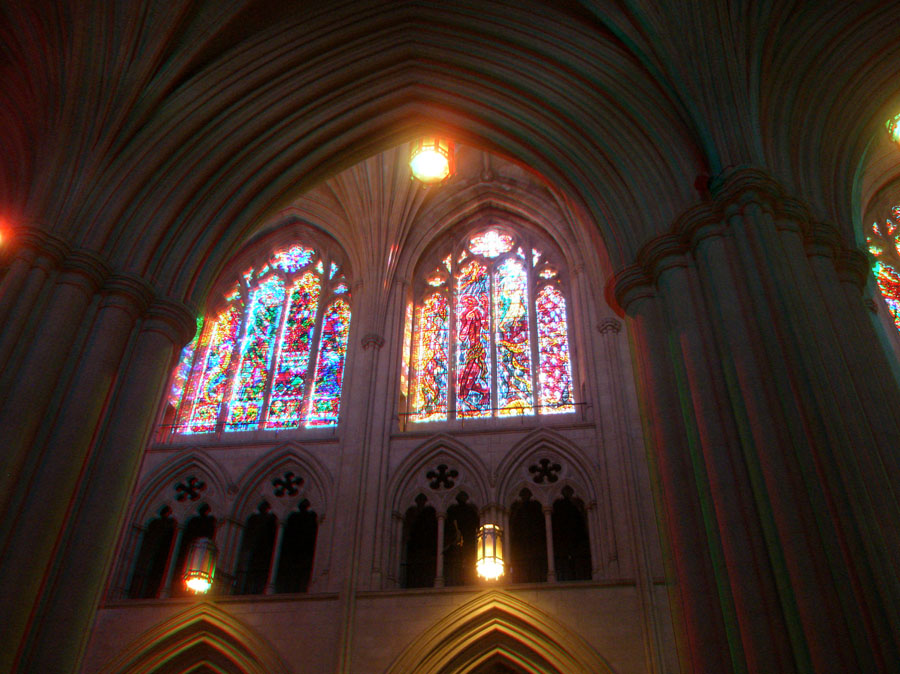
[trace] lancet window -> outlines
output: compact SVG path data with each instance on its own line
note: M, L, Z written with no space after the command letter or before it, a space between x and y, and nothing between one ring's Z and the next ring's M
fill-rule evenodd
M402 383L407 389L409 419L416 423L461 418L564 413L575 411L566 299L559 266L548 247L527 235L496 226L474 232L454 249L444 251L418 280L414 304L408 308Z
M344 366L351 315L349 286L337 262L309 247L297 243L274 254L262 266L247 269L227 295L225 308L198 325L197 337L185 348L175 372L169 402L175 410L175 433L187 434L264 429L278 429L335 425L338 421Z
M873 272L877 285L887 304L896 326L900 329L900 205L891 208L891 215L882 223L874 222L867 235L867 243L869 251L873 259Z

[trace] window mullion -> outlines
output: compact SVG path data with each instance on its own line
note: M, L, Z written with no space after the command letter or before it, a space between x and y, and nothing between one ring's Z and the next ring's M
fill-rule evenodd
M202 377L203 371L197 372L198 364L205 361L206 354L209 348L209 331L212 329L208 320L204 319L197 335L197 343L192 356L191 366L185 380L174 419L172 433L180 433L181 420L184 418L184 407L186 402L190 402L191 412L193 408L193 400L188 401L188 396L193 389L194 377ZM189 424L190 418L190 412L187 419ZM204 339L208 342L204 346Z
M458 286L456 276L452 274L448 280L447 300L449 317L448 326L449 333L448 338L448 364L447 420L456 419L457 408L456 391L456 379L457 365L456 361L458 348L457 322ZM451 263L451 268L455 274L457 272L455 263Z
M226 385L216 422L216 433L222 433L229 409L229 404L234 391L234 379L237 375L241 358L242 347L246 334L248 322L248 314L252 306L250 289L247 288L238 337L235 341L226 374Z
M260 419L258 428L265 429L270 402L271 393L273 385L273 380L277 372L279 358L283 342L283 333L291 303L291 286L286 276L284 282L285 298L276 335L273 346L273 351L271 360L267 375L267 380L264 388L263 401L261 406L259 419Z
M492 418L498 416L499 400L499 387L498 383L499 377L499 359L497 356L497 324L495 310L495 276L497 263L496 259L492 264L488 265L488 276L489 336L489 358L491 366L491 415Z
M542 400L540 388L540 363L539 336L537 328L537 281L532 258L529 254L526 274L527 286L529 314L529 339L532 361L531 368L532 390L533 403L536 414L542 414Z
M323 325L325 312L333 299L331 284L326 281L324 275L318 275L320 286L320 299L316 311L316 319L314 325L314 340L310 347L309 361L307 367L307 371L304 377L304 395L301 404L301 425L305 425L310 409L318 362L318 356L324 327Z

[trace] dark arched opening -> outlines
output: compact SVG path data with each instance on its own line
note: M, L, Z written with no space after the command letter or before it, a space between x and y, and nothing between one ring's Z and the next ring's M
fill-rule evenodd
M316 513L310 509L310 502L305 499L298 505L298 510L290 514L285 523L275 583L275 592L280 593L293 593L306 592L309 586L313 565L318 528L318 518Z
M401 570L401 583L404 588L433 587L436 575L437 549L437 518L434 508L426 505L427 499L422 493L415 498L416 505L408 509L404 518L403 537L403 549L405 554Z
M532 493L527 489L522 489L519 500L513 503L510 514L510 558L512 582L546 582L548 568L546 542L546 527L541 504L532 499Z
M468 501L468 495L462 491L457 497L456 502L448 508L445 524L443 545L445 586L453 586L474 584L476 580L475 570L477 543L476 539L479 520L477 508Z
M176 525L174 520L171 516L171 509L165 505L160 511L158 517L151 520L144 533L139 553L137 557L127 595L132 598L150 598L158 596L164 579Z
M271 506L264 500L259 506L258 511L249 517L244 530L236 571L234 590L235 594L260 594L264 592L269 573L277 529L276 516L270 512Z
M566 486L562 491L562 497L554 502L552 516L552 529L555 571L557 580L563 581L578 580L590 580L592 576L590 546L584 506L582 501L574 497L574 493L571 487Z

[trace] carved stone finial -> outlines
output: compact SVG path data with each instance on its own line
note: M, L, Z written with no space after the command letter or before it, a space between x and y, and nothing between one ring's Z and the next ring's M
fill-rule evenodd
M385 341L383 337L376 333L368 333L361 338L361 343L364 350L366 350L370 347L373 346L380 350L383 346Z
M621 331L622 326L622 322L616 318L608 317L600 322L597 327L598 331L602 334L612 333L617 334Z

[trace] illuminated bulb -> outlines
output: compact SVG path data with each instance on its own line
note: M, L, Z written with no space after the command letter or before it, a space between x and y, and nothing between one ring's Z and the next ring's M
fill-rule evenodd
M186 581L186 586L192 591L196 593L204 593L208 591L211 586L210 582L202 578L192 578Z
M198 594L207 592L211 587L215 572L217 553L214 543L208 538L198 538L191 543L187 556L184 575L185 586L191 591Z
M900 114L899 114L889 119L886 123L886 127L893 141L900 143Z
M481 559L476 562L476 568L478 575L487 580L495 580L504 574L504 566L502 561Z
M435 137L429 137L417 141L413 146L410 157L410 166L413 176L422 183L429 184L439 183L447 178L452 173L452 143L447 140Z
M476 570L479 576L487 580L495 580L504 574L504 565L502 552L501 531L499 526L491 524L485 524L478 529L477 541Z

